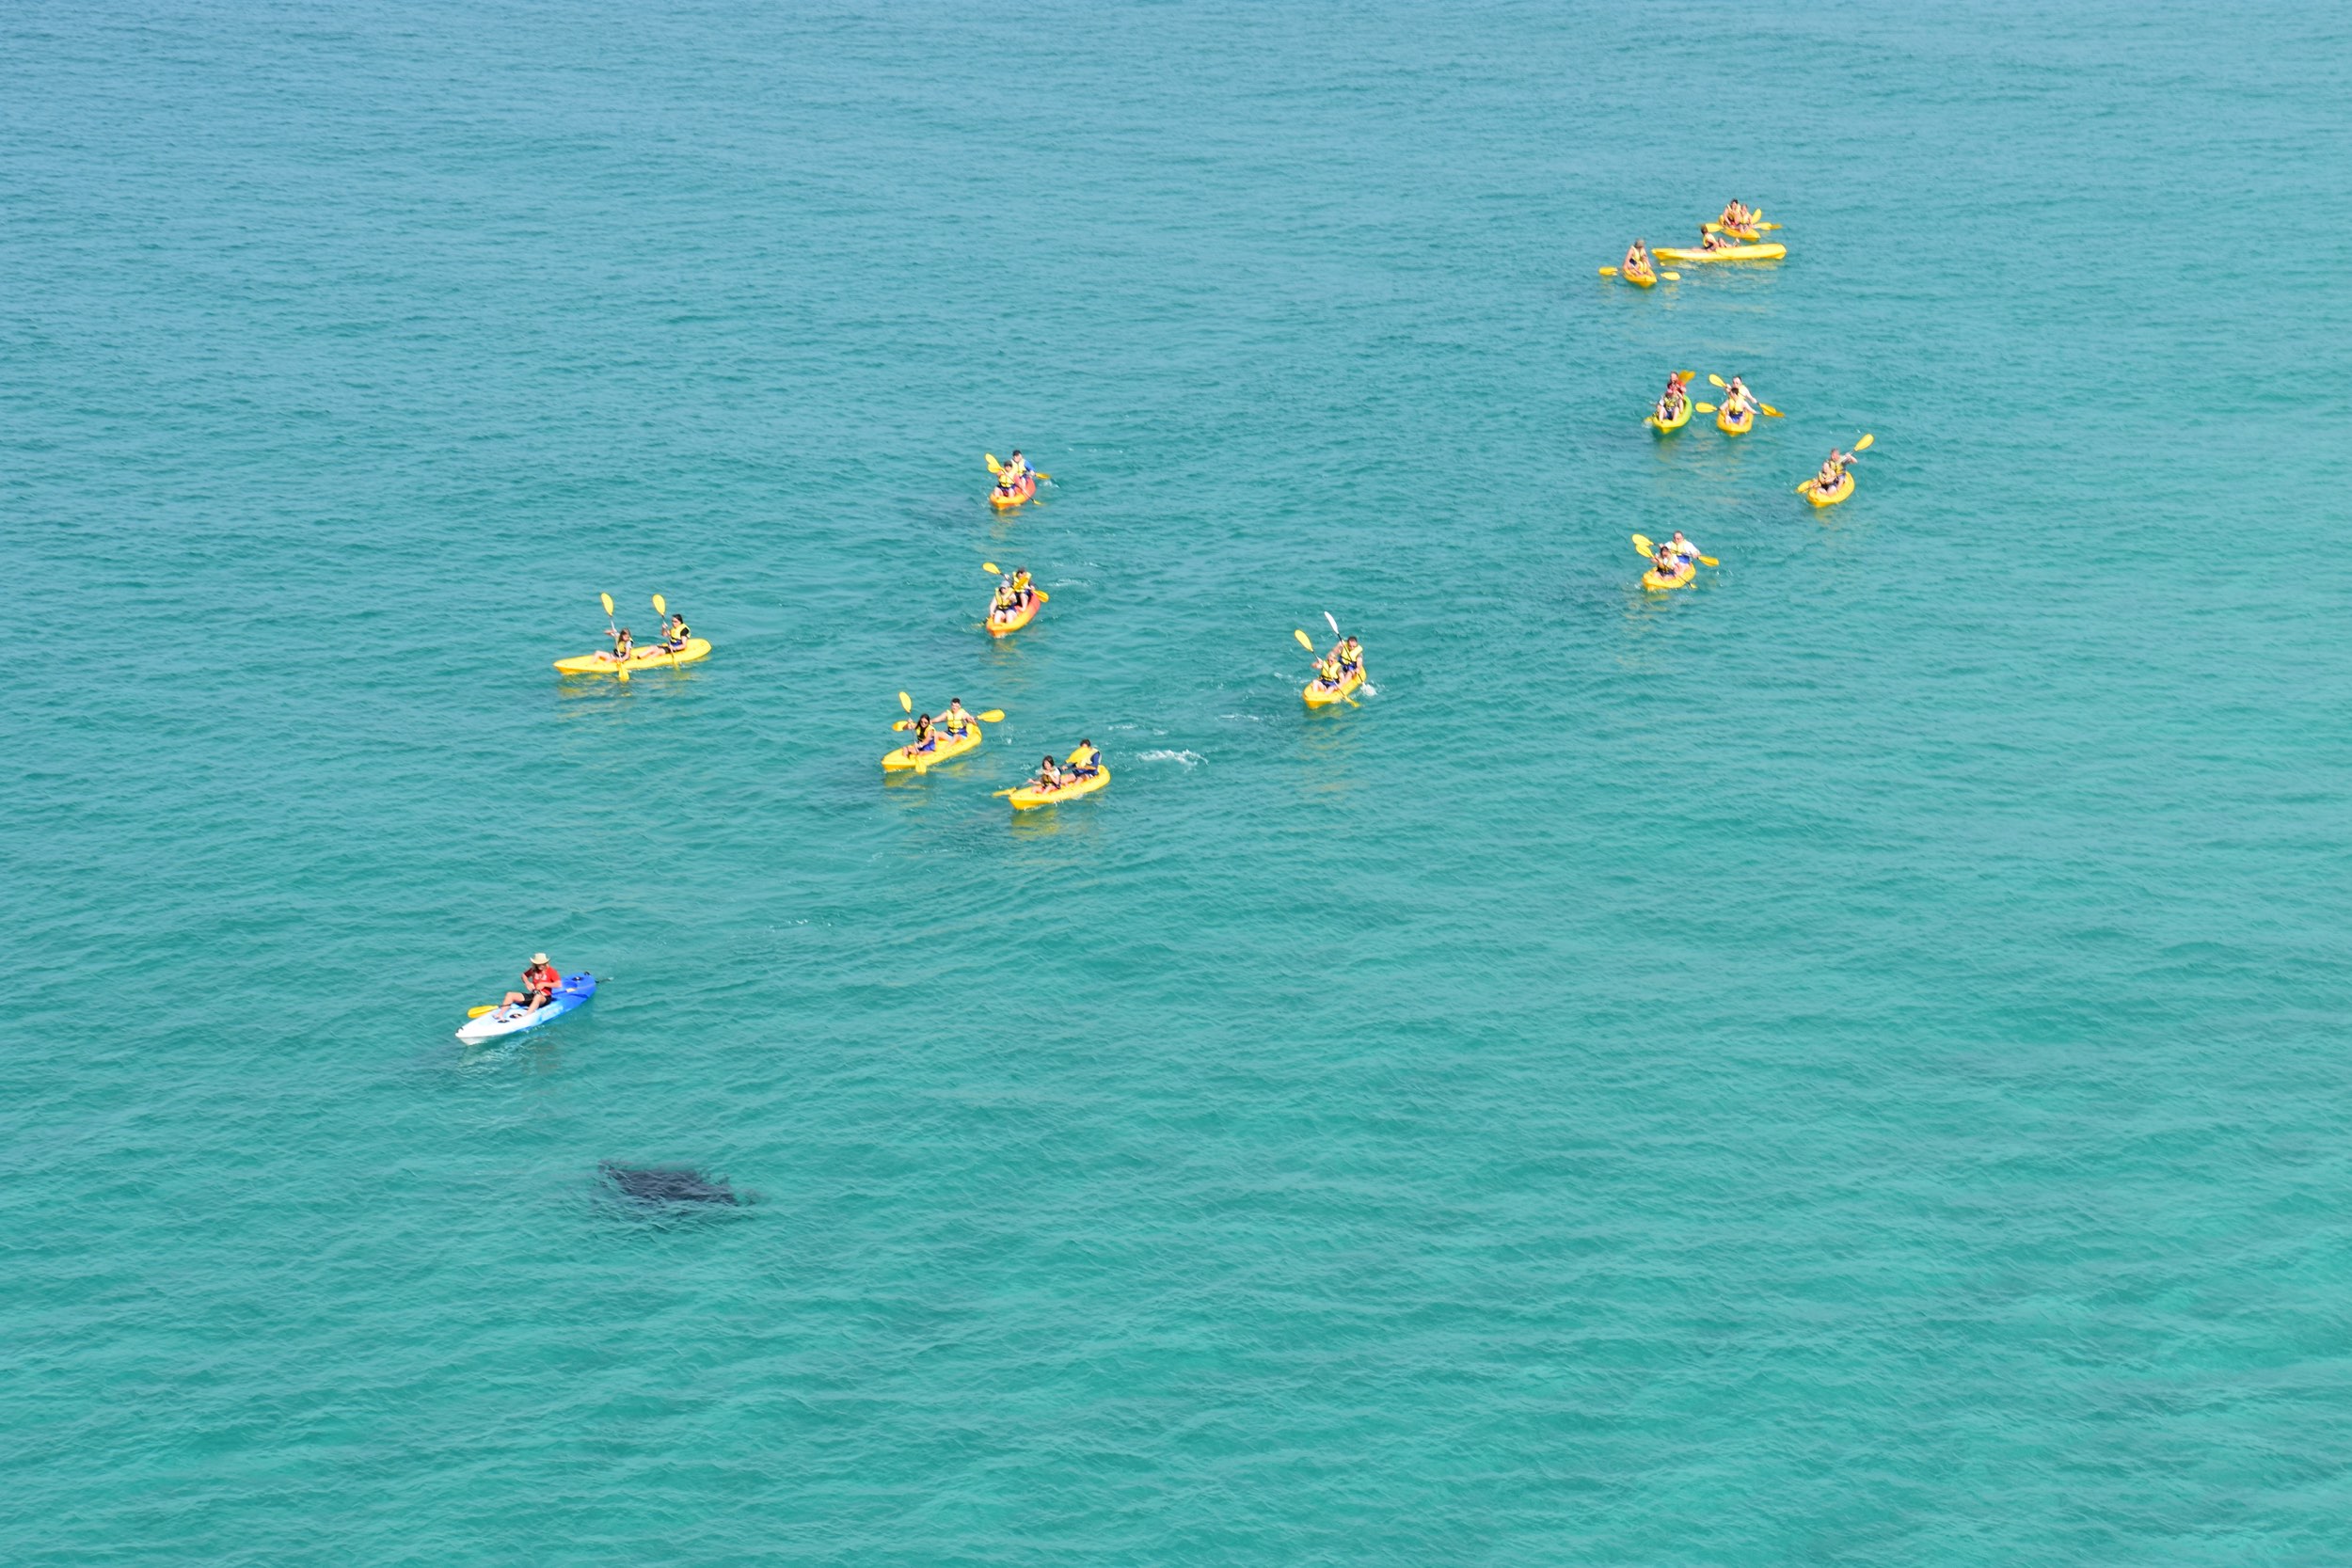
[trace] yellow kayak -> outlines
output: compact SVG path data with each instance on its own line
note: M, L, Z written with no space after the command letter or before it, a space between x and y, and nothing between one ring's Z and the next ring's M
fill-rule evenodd
M1754 410L1746 410L1735 417L1728 408L1718 410L1716 421L1718 429L1729 436L1736 436L1746 433L1754 424L1755 415Z
M1836 504L1849 498L1853 492L1855 485L1854 476L1850 470L1842 473L1838 483L1827 492L1820 490L1817 482L1804 487L1806 498L1815 507L1824 507Z
M942 732L935 732L936 745L930 752L918 752L912 744L893 750L882 758L882 767L886 770L914 770L919 773L930 767L978 749L981 743L981 726L975 721L961 738L950 736Z
M1696 566L1694 562L1686 561L1677 574L1670 578L1664 577L1654 567L1644 575L1642 582L1645 589L1663 591L1687 587L1694 578Z
M1364 672L1361 665L1344 674L1340 685L1335 688L1326 686L1318 679L1308 683L1301 692L1308 706L1326 705L1342 702L1364 684Z
M712 646L707 640L693 638L675 653L650 646L635 648L626 662L616 661L610 651L554 661L553 669L567 674L613 674L625 670L633 674L644 670L671 667L699 660L708 656Z
M1777 243L1738 245L1713 249L1655 247L1651 253L1659 261L1701 262L1779 260L1787 255L1786 245Z
M1009 798L1014 810L1019 811L1055 804L1094 792L1107 785L1110 781L1110 772L1106 766L1098 766L1094 771L1057 789L1041 790L1026 786L1009 792Z
M992 610L986 624L986 628L992 636L1002 636L1026 626L1050 597L1043 590L1035 590L1032 597L1015 610L1009 617L1000 620Z

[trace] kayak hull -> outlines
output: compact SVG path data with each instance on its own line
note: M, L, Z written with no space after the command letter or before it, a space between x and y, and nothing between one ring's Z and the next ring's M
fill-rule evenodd
M636 648L626 664L615 661L609 651L554 661L553 669L566 674L614 674L625 669L632 674L648 670L673 667L700 660L709 656L712 645L707 640L693 637L675 654L650 648Z
M999 621L992 611L987 623L987 629L992 636L1002 636L1027 626L1050 597L1043 590L1036 590L1033 595L1011 618Z
M1749 411L1735 419L1727 409L1719 409L1715 421L1718 429L1728 436L1737 436L1744 434L1752 428L1755 418L1754 411Z
M1693 407L1692 400L1686 398L1678 415L1671 420L1661 420L1654 411L1645 420L1658 435L1670 434L1686 426L1692 418Z
M1662 577L1655 567L1644 575L1642 581L1644 588L1654 591L1665 591L1688 587L1695 576L1695 562L1685 562L1678 572L1671 577Z
M1100 790L1110 783L1110 771L1106 766L1057 790L1041 791L1026 786L1011 791L1009 797L1013 810L1020 811L1057 804Z
M1841 502L1852 494L1855 486L1854 476L1850 470L1841 474L1839 483L1828 492L1822 492L1816 483L1806 485L1805 498L1816 507L1826 507Z
M1001 510L1011 510L1029 500L1035 495L1036 483L1034 476L1025 475L1009 493L1000 487L991 490L990 499L991 504Z
M1302 690L1304 701L1311 707L1333 705L1341 702L1350 696L1364 684L1364 670L1359 667L1343 674L1342 682L1337 688L1327 688L1318 680L1308 683Z
M1651 253L1658 261L1686 263L1779 260L1787 255L1786 245L1776 243L1737 245L1711 250L1690 248L1656 247Z
M1654 287L1657 280L1655 273L1640 273L1629 271L1620 271L1625 280L1638 287L1645 289Z
M548 1003L536 1009L525 1009L517 1005L501 1006L476 1019L469 1020L456 1033L455 1038L468 1043L479 1043L543 1026L578 1008L593 997L596 986L594 974L583 973L565 976Z
M912 770L919 773L933 766L977 750L981 744L981 727L976 721L961 738L939 735L934 749L928 752L918 752L912 744L892 751L882 757L882 766L885 771Z

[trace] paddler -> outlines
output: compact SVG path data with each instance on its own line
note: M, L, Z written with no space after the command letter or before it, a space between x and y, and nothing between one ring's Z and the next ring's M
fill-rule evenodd
M1042 758L1037 774L1029 783L1028 787L1039 792L1047 793L1058 790L1068 783L1069 779L1061 770L1056 759L1050 752Z
M1031 575L1025 569L1017 567L1010 578L1010 586L1017 604L1027 604L1033 594Z
M1090 740L1083 737L1070 757L1069 764L1077 778L1090 777L1101 771L1100 752Z
M1702 552L1698 546L1677 530L1663 547L1666 553L1686 563L1696 559Z
M506 993L501 1003L501 1006L524 1004L528 1009L535 1009L545 1005L561 984L561 975L549 962L546 952L533 954L530 964L521 975L522 990Z
M691 628L680 613L672 612L660 629L659 645L662 651L675 653L684 650L691 637Z
M1336 646L1333 651L1326 655L1316 662L1316 685L1327 689L1336 689L1343 684L1344 676L1343 665Z
M992 619L1009 620L1017 611L1020 602L1012 588L1012 578L1010 574L1001 578L994 594L992 610Z
M1741 243L1733 237L1709 227L1703 226L1699 249L1710 252L1732 248Z
M1621 269L1628 274L1648 274L1654 272L1654 263L1643 239L1637 237L1626 254Z
M1343 638L1334 650L1344 673L1359 673L1362 669L1362 649L1359 641L1351 635Z
M1009 461L1004 465L1000 477L1007 488L1016 485L1020 480L1030 472L1023 453L1018 448L1012 451Z
M630 628L609 629L608 635L613 639L615 645L611 657L615 663L628 663L632 657L633 645Z
M1735 198L1727 203L1719 219L1720 227L1728 230L1746 230L1753 229L1758 214Z
M937 744L932 717L926 712L915 720L914 727L914 739L907 750L914 753L925 753L935 751Z
M1679 418L1688 402L1687 388L1689 385L1689 377L1684 372L1671 372L1665 390L1658 404L1655 412L1660 422L1670 423Z
M1855 453L1835 449L1824 462L1813 483L1818 492L1825 495L1836 489L1844 477L1847 467L1855 458Z
M951 702L940 717L937 725L950 739L960 740L966 735L977 721L961 705L960 698L951 698Z
M1727 384L1723 407L1725 411L1735 414L1742 413L1753 414L1759 406L1756 396L1746 388L1742 379L1734 375Z

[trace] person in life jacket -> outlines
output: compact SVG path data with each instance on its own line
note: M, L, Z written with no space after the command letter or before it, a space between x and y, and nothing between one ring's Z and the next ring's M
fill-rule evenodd
M1075 777L1082 778L1090 777L1100 772L1102 768L1100 752L1089 739L1082 738L1071 755L1068 765L1073 769Z
M1656 406L1656 417L1662 422L1672 422L1679 416L1689 401L1687 396L1688 379L1681 372L1671 373L1664 392Z
M1834 449L1812 483L1819 493L1826 495L1836 490L1842 482L1848 467L1854 459L1856 454Z
M632 635L629 628L609 629L608 635L613 639L614 646L611 657L616 663L628 663L633 652Z
M1637 237L1627 252L1621 269L1628 274L1647 275L1654 272L1654 263L1643 239Z
M930 714L926 713L916 717L914 727L914 738L907 749L912 752L930 752L936 749L937 743L932 718Z
M664 651L675 652L683 650L691 638L691 629L681 614L673 612L660 629L660 645Z
M951 739L962 739L977 721L974 716L964 709L959 698L951 698L951 702L940 717L937 726Z
M1028 787L1041 793L1049 793L1063 787L1069 781L1069 776L1063 773L1052 753L1047 753L1041 760L1038 772L1030 782Z
M512 1006L519 1003L532 1009L544 1006L562 983L561 975L549 962L546 952L533 954L531 963L521 974L522 990L507 992L501 1006Z

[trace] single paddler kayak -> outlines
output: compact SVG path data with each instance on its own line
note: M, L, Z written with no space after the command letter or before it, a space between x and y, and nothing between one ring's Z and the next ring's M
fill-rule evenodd
M1099 768L1057 789L1041 790L1027 786L1010 791L1009 798L1014 810L1019 811L1055 804L1094 792L1107 785L1110 781L1110 772L1106 766Z
M1671 590L1688 586L1694 579L1696 566L1694 562L1685 561L1677 574L1671 577L1664 577L1654 567L1645 574L1642 579L1643 587L1651 590Z
M1655 247L1651 253L1659 261L1693 262L1777 260L1787 256L1786 245L1777 243L1737 245L1714 249Z
M991 503L999 509L1009 509L1016 507L1032 498L1036 488L1034 475L1025 474L1009 492L1001 486L993 489L990 496Z
M711 653L711 644L707 639L693 638L675 653L651 646L635 648L627 662L616 661L610 651L554 661L553 669L567 674L613 674L625 669L632 674L645 670L672 667L700 660Z
M1654 411L1645 421L1659 434L1668 434L1683 428L1689 421L1692 413L1692 401L1686 397L1677 417L1670 420L1661 420Z
M1653 287L1657 281L1655 274L1651 272L1639 272L1621 269L1620 275L1628 281L1639 287L1647 288Z
M1319 679L1309 682L1302 690L1303 699L1309 706L1326 705L1338 703L1349 696L1364 684L1364 670L1359 666L1344 673L1341 684L1336 687L1327 686Z
M1836 504L1847 499L1853 493L1855 483L1853 474L1850 471L1841 472L1838 483L1825 493L1819 487L1818 481L1805 487L1806 498L1815 507L1824 507Z
M1050 596L1042 590L1035 590L1030 598L1008 618L999 620L992 609L987 624L987 629L992 636L1001 636L1026 626Z
M981 743L981 726L976 720L961 737L950 736L943 731L934 730L935 745L930 752L918 752L913 744L894 750L882 757L882 767L886 770L914 770L919 773L942 762L978 749Z
M1729 408L1718 409L1716 420L1717 428L1728 436L1735 436L1746 433L1753 424L1756 416L1753 410L1743 410L1736 418Z
M469 1021L456 1033L456 1038L471 1044L532 1029L552 1022L587 1002L595 992L596 980L592 974L583 973L565 976L545 1005L532 1010L518 1004L505 1006Z

